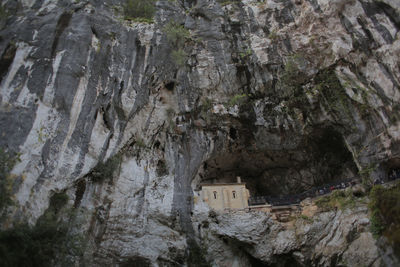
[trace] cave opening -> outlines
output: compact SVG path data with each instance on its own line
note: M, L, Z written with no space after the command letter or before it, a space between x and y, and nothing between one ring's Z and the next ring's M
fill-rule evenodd
M169 91L173 91L175 87L175 82L171 81L165 84L165 88Z
M383 180L391 181L400 178L400 158L399 158L395 157L397 158L392 158L387 161L387 162L383 164L383 168L384 172L380 178L383 178Z
M233 138L231 139L236 140L237 136L237 132L235 128L231 127L229 131L230 138Z
M237 133L228 132L231 138L236 137L235 145L227 149L223 149L203 163L200 173L200 184L205 183L211 184L224 183L236 183L236 177L240 176L252 196L272 196L276 197L291 194L301 193L314 187L355 177L358 172L351 153L346 146L341 134L332 127L316 128L294 148L285 150L259 149L243 144L237 144L242 141Z

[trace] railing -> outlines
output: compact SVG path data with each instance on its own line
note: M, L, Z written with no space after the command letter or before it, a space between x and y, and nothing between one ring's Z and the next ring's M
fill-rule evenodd
M298 204L303 200L311 196L311 198L323 195L330 193L335 190L339 189L343 189L356 184L356 177L348 178L347 179L326 184L322 186L312 188L306 191L299 194L291 194L279 197L269 196L258 196L250 197L248 202L249 206L262 205L269 204L274 206L278 206ZM388 181L395 180L400 178L400 169L396 169L391 171L388 177ZM384 182L380 179L374 180L374 184L381 184Z

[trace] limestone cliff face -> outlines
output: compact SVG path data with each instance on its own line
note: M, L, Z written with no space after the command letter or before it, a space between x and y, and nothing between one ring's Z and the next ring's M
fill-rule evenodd
M199 265L206 262L219 266L242 266L262 264L345 265L381 266L396 263L396 259L373 239L368 230L369 222L365 205L357 209L319 214L311 225L306 223L287 229L264 213L209 214L207 207L195 206L200 182L230 182L239 174L253 195L287 194L305 190L309 187L362 174L371 178L386 177L389 170L400 166L400 3L395 0L334 0L234 1L221 4L213 0L159 1L153 24L127 22L118 11L121 1L111 0L56 1L52 0L2 1L12 15L2 22L0 48L1 106L0 113L1 147L11 154L18 153L20 161L13 167L11 193L14 202L3 210L3 229L25 220L33 225L49 206L49 199L55 192L65 192L69 197L67 208L75 211L73 218L66 213L62 217L69 218L71 232L78 232L85 237L83 256L70 256L74 262L94 266L115 266L134 263L157 266ZM176 58L176 46L167 38L165 27L172 20L190 33L183 39L185 55L182 62Z

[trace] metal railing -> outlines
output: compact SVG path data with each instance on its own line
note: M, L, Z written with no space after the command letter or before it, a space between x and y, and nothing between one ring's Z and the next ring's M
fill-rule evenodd
M355 184L360 180L355 177L351 177L343 180L330 183L326 184L322 186L314 187L304 192L297 194L290 194L283 196L258 196L250 197L248 201L249 206L262 205L269 204L274 206L278 206L298 204L303 200L310 197L311 198L319 196L328 194L335 190L340 189L344 189ZM392 181L400 178L400 169L395 169L390 172L388 177L388 181ZM374 181L374 184L382 184L384 180L378 179Z

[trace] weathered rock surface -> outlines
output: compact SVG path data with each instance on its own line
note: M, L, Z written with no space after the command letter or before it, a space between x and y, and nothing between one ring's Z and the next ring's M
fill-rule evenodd
M1 22L0 56L1 98L0 115L1 147L10 154L18 153L20 160L11 171L13 203L3 211L2 228L25 221L33 224L48 208L50 195L66 191L70 200L68 205L79 214L71 221L71 231L77 231L86 237L83 256L73 258L75 262L92 266L116 266L137 262L143 265L164 266L199 265L207 261L218 266L278 265L295 264L328 266L339 265L387 266L398 263L388 248L379 247L368 230L367 208L317 214L312 223L299 221L291 229L276 223L265 213L239 213L217 214L210 219L207 207L195 207L196 192L201 182L233 181L236 175L240 175L252 194L283 194L302 191L312 186L359 175L386 178L389 170L400 167L400 6L396 0L309 0L261 1L249 0L220 4L213 0L181 1L158 0L154 24L125 22L115 8L122 3L116 0L58 1L54 0L10 1L2 1L12 15ZM171 52L175 49L168 41L163 28L172 19L190 31L190 38L185 41L186 62L183 66L176 65ZM97 179L101 162L119 161L110 176Z
M219 266L231 266L235 262L239 262L239 266L255 265L294 266L393 266L398 264L398 260L390 253L384 256L383 247L379 245L369 231L369 219L366 204L361 201L354 207L347 209L318 212L311 217L303 216L298 216L288 223L279 223L272 219L269 213L255 211L245 212L240 211L228 213L221 212L217 213L203 209L195 210L194 222L197 227L202 246L206 250L210 261Z

